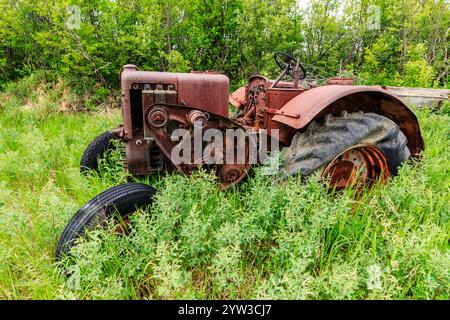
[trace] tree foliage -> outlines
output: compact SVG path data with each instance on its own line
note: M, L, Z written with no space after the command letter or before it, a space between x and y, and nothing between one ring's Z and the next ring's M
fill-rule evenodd
M118 75L121 67L127 63L137 64L141 69L186 72L190 70L216 70L226 73L237 86L256 72L275 77L277 71L271 55L276 51L285 51L296 54L315 77L322 78L342 74L358 77L366 84L392 84L429 87L434 86L449 86L450 9L449 0L404 0L404 11L402 1L374 0L194 0L73 0L36 1L32 0L0 0L0 85L20 78L37 70L44 70L48 79L64 78L82 92L96 87L114 89L118 87Z

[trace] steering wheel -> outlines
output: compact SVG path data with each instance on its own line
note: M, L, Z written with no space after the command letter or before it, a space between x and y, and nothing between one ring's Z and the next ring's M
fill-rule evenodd
M274 54L274 59L279 68L283 70L283 71L287 69L286 75L287 74L293 78L295 77L295 70L297 63L297 59L295 58L291 55L284 52L279 51ZM299 62L299 67L301 71L300 81L306 78L306 72L304 67Z

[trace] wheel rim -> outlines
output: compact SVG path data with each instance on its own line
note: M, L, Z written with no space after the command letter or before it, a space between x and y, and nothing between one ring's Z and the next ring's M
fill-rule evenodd
M329 189L341 190L353 186L359 186L363 187L373 185L374 182L379 181L383 184L387 182L390 173L386 157L384 153L380 149L373 145L357 145L347 149L329 163L322 173L322 177L329 182Z
M131 222L129 218L131 214L125 216L115 223L115 231L116 235L122 236L125 235L125 236L129 234L131 230L130 231L131 226Z

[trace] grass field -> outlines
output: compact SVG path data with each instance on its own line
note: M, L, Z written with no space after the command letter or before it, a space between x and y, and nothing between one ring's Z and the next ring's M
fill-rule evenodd
M294 179L286 184L275 183L256 169L246 183L221 193L215 180L204 172L187 178L176 174L151 181L160 191L153 207L134 216L134 228L129 237L116 237L111 227L103 231L91 232L89 241L84 242L73 251L75 263L71 267L71 276L67 278L53 260L56 242L65 225L78 208L95 195L110 187L126 182L126 174L118 167L104 167L103 175L83 177L79 173L79 159L86 145L98 134L121 122L118 110L88 114L60 112L61 101L53 99L44 89L31 92L14 87L0 96L0 299L167 299L188 298L363 299L449 299L450 167L450 116L429 111L417 111L426 145L421 162L406 164L387 186L379 186L356 201L352 190L339 194L328 194L316 175L304 182Z

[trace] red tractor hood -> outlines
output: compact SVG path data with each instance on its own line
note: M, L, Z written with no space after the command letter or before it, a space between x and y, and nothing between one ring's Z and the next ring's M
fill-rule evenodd
M121 74L122 98L125 99L129 98L129 91L135 88L141 88L141 86L146 84L155 85L155 84L172 85L177 93L177 104L190 106L197 109L219 115L224 117L228 117L228 108L229 80L227 76L221 74L211 73L178 73L138 71L137 67L133 65L127 65L123 67Z

